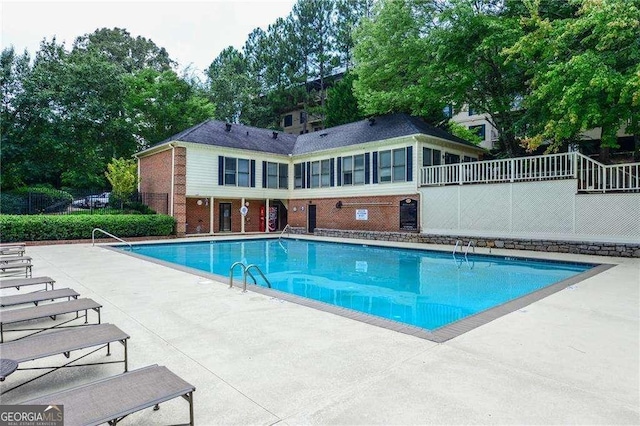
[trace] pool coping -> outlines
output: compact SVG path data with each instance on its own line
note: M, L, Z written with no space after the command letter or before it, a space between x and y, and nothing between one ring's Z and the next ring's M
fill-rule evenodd
M510 313L514 312L551 295L616 266L616 264L598 263L591 269L512 300L461 319L457 321L434 330L430 330L326 303L265 287L254 285L247 286L247 290L277 299L323 311L368 324L417 337L437 343L442 343L461 335ZM229 285L229 278L197 269L137 254L132 251L120 250L121 244L101 245L101 247L134 257L139 259ZM524 256L506 256L521 259L546 260L530 258ZM236 281L233 286L238 288L243 285L241 281ZM549 259L549 261L564 263L578 263L576 262L566 262ZM505 258L501 255L480 255L485 256ZM389 247L389 245L379 245L379 247ZM376 245L374 241L367 245ZM170 243L178 243L177 240Z

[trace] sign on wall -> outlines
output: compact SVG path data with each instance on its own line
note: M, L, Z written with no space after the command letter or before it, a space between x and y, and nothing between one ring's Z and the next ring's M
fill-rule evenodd
M408 198L400 202L400 230L411 231L416 231L418 228L417 222L418 218L418 205L417 200Z
M356 220L368 220L368 209L356 209L355 212L355 216Z

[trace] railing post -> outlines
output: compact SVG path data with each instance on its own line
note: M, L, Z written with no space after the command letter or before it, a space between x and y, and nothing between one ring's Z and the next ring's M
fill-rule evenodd
M464 181L463 172L463 163L459 163L458 167L459 171L459 185L463 185L463 179Z
M576 152L573 152L572 155L571 163L573 168L573 177L574 179L578 179L578 156Z
M509 171L510 177L510 182L514 183L515 165L515 160L512 158L511 157L509 165L510 169Z

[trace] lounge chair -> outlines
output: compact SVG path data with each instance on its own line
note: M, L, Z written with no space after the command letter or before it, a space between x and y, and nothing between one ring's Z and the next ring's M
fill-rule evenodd
M0 280L0 289L12 288L14 287L18 290L20 290L20 287L34 285L45 284L45 290L47 290L50 284L53 291L55 280L47 276L42 277L20 278L4 279Z
M0 255L0 264L7 264L21 262L31 262L32 258L28 256L18 255Z
M20 337L20 339L39 333L43 331L61 327L65 324L80 318L84 318L87 325L88 321L88 310L94 310L98 316L98 325L100 322L100 308L103 306L91 299L84 298L79 299L53 303L37 306L10 310L0 311L0 343L4 343L4 334L7 332L36 331L37 332ZM60 323L45 325L35 328L21 328L6 330L6 325L21 322L45 318L50 317L55 320L56 316L71 313L76 312L76 317ZM83 315L79 315L81 311L85 311Z
M0 277L7 277L21 275L23 272L26 279L32 277L32 264L29 262L20 262L18 263L0 263Z
M113 324L98 324L64 330L60 330L10 342L0 344L0 351L3 359L9 359L15 361L18 365L33 360L59 355L63 355L67 358L71 357L71 352L96 347L97 348L89 352L63 364L50 367L43 367L25 368L17 367L17 370L41 370L45 369L50 370L4 391L0 395L4 394L51 373L61 368L119 363L124 363L124 372L128 371L127 339L131 337ZM110 343L119 342L124 346L124 356L122 361L98 362L78 364L76 362L106 347L107 351L107 356L111 356ZM0 373L0 381L4 381L6 376Z
M38 291L29 293L12 295L10 296L4 296L0 297L0 307L14 306L23 304L34 303L37 307L39 302L47 300L53 300L67 297L69 301L72 298L77 299L79 295L74 289L66 288L48 291Z
M151 407L159 408L159 404L181 396L189 402L189 424L194 426L193 394L195 387L182 379L164 366L153 365L52 394L21 402L25 405L64 405L64 422L66 426L85 425L96 425L107 423L114 425L132 413Z
M0 244L0 255L23 255L25 252L25 244L23 243L11 243L9 244Z

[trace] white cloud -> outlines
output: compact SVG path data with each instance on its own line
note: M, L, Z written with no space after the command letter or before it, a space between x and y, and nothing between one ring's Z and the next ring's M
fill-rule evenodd
M76 37L93 32L99 28L125 28L133 37L142 36L152 40L156 45L166 48L171 58L179 63L181 69L191 64L198 70L205 70L220 52L229 45L241 49L253 28L260 27L265 29L279 17L285 17L291 10L295 0L211 1L189 2L138 1L134 2L86 1L81 2L37 1L2 1L0 12L2 23L2 49L11 45L20 53L25 49L34 55L43 39L51 40L54 36L59 43L64 42L69 50Z

